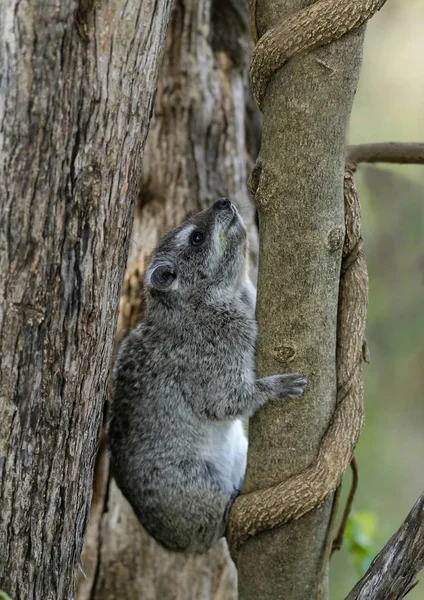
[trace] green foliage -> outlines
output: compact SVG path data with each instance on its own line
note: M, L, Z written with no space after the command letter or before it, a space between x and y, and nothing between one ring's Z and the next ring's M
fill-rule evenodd
M345 536L345 541L349 552L349 556L354 564L358 577L362 577L370 565L376 553L375 539L378 535L377 520L377 516L373 513L366 511L354 511L348 521Z
M4 592L1 589L0 591L0 600L12 600L9 595Z

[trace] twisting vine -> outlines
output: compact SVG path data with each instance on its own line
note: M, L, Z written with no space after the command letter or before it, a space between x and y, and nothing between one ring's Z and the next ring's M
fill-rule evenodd
M322 441L316 461L305 471L271 488L240 496L235 502L231 515L228 538L232 554L235 558L239 547L251 536L265 530L280 526L291 519L298 519L321 504L339 486L344 473L351 460L363 423L363 400L362 365L367 299L367 275L366 264L362 249L362 240L360 228L360 210L359 199L353 180L353 169L347 169L345 179L345 237L339 296L337 351L338 404L331 424Z
M337 406L331 423L322 440L316 460L303 472L275 486L242 495L236 500L231 513L227 536L232 556L236 560L239 547L249 538L265 530L280 526L292 519L297 519L316 508L339 487L344 473L352 458L363 422L363 399L362 364L367 303L367 273L362 248L359 199L353 183L354 166L346 170L345 183L345 235L339 297L337 345L337 373L338 381ZM362 24L381 8L385 0L321 0L277 24L261 37L256 25L256 0L250 0L250 20L254 39L257 43L253 54L250 73L254 97L259 107L263 105L268 85L274 73L292 57L329 43ZM261 164L257 163L252 173L250 181L251 192L254 196L261 177ZM348 517L345 513L340 532L342 537L344 523Z

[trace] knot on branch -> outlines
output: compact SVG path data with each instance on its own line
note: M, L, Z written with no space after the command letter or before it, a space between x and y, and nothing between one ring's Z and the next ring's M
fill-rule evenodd
M366 22L372 15L382 7L386 0L321 0L290 16L278 23L259 38L256 23L256 0L250 0L249 5L251 27L253 36L256 46L252 56L250 71L250 79L254 97L257 104L261 109L267 88L273 74L279 69L291 58L296 55L305 53L315 48L326 45Z
M316 508L335 491L340 484L344 473L350 462L363 424L363 403L362 358L367 302L368 280L365 260L362 250L359 198L354 185L352 171L346 171L344 196L345 200L345 231L339 295L337 338L337 406L331 423L321 442L317 458L305 471L268 489L258 490L238 497L231 511L227 537L232 557L236 560L239 548L248 538L266 530L282 525L292 519L297 519Z
M327 240L327 246L331 252L336 252L342 247L344 239L344 228L341 226L339 226L334 228L329 232Z

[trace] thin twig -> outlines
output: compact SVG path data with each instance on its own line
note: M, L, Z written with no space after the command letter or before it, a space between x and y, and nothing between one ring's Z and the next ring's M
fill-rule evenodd
M349 516L351 511L353 502L356 492L358 484L359 475L358 464L355 457L353 457L350 463L350 466L352 470L352 482L351 487L346 503L342 519L339 527L338 532L333 542L332 546L331 555L336 551L341 549L348 521Z

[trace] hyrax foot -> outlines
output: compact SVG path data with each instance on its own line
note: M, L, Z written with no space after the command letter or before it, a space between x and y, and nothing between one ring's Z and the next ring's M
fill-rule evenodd
M301 397L303 395L304 391L307 386L307 381L305 377L302 373L294 373L290 374L278 375L278 397L282 398L286 397L293 398Z

